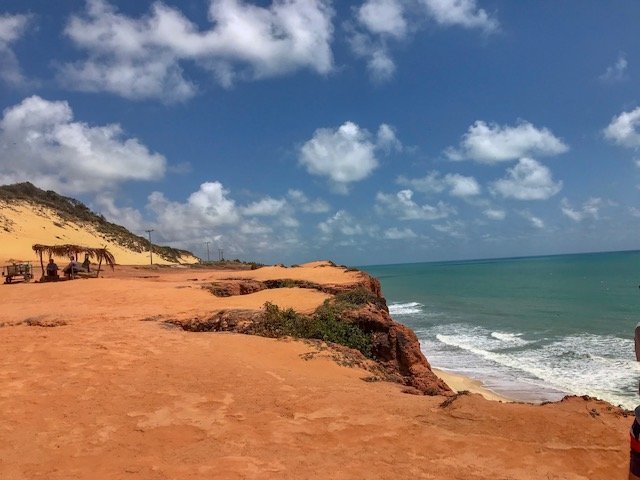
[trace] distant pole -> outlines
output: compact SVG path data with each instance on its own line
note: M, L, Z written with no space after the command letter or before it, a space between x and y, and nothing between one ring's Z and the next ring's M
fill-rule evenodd
M153 263L152 255L152 251L151 232L155 231L153 229L145 230L145 232L148 234L149 244L150 264L152 265Z
M223 253L223 249L218 249L219 255L219 261L223 261L224 260Z
M208 241L206 242L205 242L207 249L207 262L210 262L210 257L209 244L212 242Z

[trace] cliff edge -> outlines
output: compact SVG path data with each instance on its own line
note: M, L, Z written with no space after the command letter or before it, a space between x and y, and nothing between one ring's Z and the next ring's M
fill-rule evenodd
M411 329L394 321L391 317L379 281L365 272L358 271L354 282L348 283L323 283L286 277L261 280L250 278L232 278L222 279L204 286L213 295L219 297L231 297L280 288L298 288L314 290L330 295L311 315L303 316L295 313L270 310L221 310L207 316L169 321L188 331L225 331L266 336L297 336L353 346L351 354L359 357L359 364L368 366L375 373L380 374L382 378L400 383L412 388L414 392L430 395L448 395L452 393L451 389L433 373L429 363L421 351L418 338ZM356 327L365 337L352 344L342 333L333 339L326 331L337 327L323 327L322 322L335 320ZM314 325L301 334L286 330L279 324L276 328L271 324L278 321L277 315L298 315L291 321L301 324L310 323ZM345 267L338 267L330 262L318 262L314 268L328 267L340 270L350 270ZM296 270L292 269L281 272L286 274Z
M0 392L0 410L3 414L0 448L0 478L65 480L69 478L175 478L206 479L323 478L334 475L346 480L367 478L494 480L571 479L608 480L628 476L630 414L602 401L577 397L546 405L494 402L473 394L407 395L403 391L434 393L438 388L412 334L390 320L376 283L363 273L318 262L296 268L275 266L243 271L224 271L208 268L152 269L140 266L117 267L100 278L62 282L0 285ZM312 333L343 332L360 341L365 328L370 343L355 343L371 356L353 348L327 345L323 340L294 341L253 335L194 333L182 329L189 325L207 330L233 331L254 328L266 333L296 319ZM251 293L222 296L226 284L245 285ZM376 381L393 376L398 383Z

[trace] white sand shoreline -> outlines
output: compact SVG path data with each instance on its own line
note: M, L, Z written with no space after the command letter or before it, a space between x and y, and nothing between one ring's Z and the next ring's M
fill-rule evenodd
M486 387L481 381L456 373L432 367L432 371L450 387L450 388L456 392L463 391L468 391L472 393L476 393L481 395L488 400L504 402L515 402L520 401L497 393Z

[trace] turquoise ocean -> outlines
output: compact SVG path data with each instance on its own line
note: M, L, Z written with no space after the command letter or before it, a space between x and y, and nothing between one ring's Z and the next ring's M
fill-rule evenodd
M423 352L433 366L482 381L490 389L511 398L527 401L557 400L567 394L594 396L630 409L639 404L638 387L640 364L635 361L633 337L635 326L640 320L640 251L487 260L366 266L360 268L380 279L392 318L414 329L419 338Z

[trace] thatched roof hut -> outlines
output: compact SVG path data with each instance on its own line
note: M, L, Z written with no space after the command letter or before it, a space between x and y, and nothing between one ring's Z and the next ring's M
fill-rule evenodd
M31 247L39 257L42 269L42 274L44 278L44 270L43 255L61 257L69 257L73 256L77 259L80 254L88 255L90 259L94 259L98 261L98 275L103 261L113 269L115 264L115 259L113 255L106 247L100 248L95 248L71 244L55 245L46 245L36 244Z

